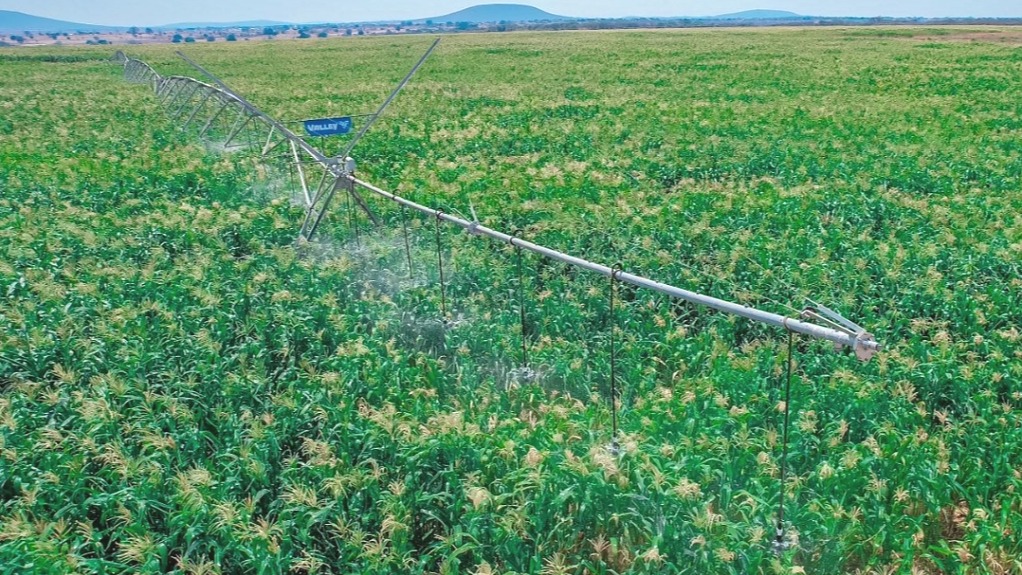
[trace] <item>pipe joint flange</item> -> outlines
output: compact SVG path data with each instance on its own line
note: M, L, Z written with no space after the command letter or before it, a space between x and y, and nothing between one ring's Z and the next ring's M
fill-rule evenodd
M868 362L878 353L880 346L873 335L867 332L863 332L856 335L854 346L854 350L857 358L864 362Z

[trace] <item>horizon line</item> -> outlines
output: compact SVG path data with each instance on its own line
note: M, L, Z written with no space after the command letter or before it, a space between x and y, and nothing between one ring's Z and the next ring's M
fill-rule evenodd
M791 16L776 19L864 20L870 19L911 20L933 21L938 20L1009 20L1022 19L1022 15L1011 16L893 16L878 14L867 16L823 16L797 13L785 10L763 9L752 9L728 13L700 16L686 15L664 16L645 16L641 15L619 16L568 16L550 13L531 5L523 4L478 4L452 13L439 16L412 18L394 18L351 21L331 20L297 21L284 21L271 18L261 18L257 17L235 20L213 21L183 21L158 24L106 24L65 20L57 17L43 16L15 10L0 10L0 11L36 18L52 20L73 25L120 29L139 28L163 29L192 27L197 28L243 26L256 23L268 26L302 26L356 24L377 24L411 22L425 22L431 20L440 20L446 23L445 17L479 7L497 5L519 6L534 9L568 21L635 20L704 20L727 19L741 20L741 18L723 18L750 12L783 12ZM542 22L549 20L530 20L517 23ZM748 20L773 20L768 18L752 18Z

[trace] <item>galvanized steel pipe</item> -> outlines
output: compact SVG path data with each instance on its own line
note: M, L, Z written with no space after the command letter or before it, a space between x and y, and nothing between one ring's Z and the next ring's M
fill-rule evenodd
M765 311L690 291L580 258L533 243L418 203L411 201L352 176L347 176L354 184L366 190L427 215L432 216L465 229L474 235L486 236L551 259L608 277L613 276L619 281L723 312L781 328L817 339L825 340L853 349L861 360L868 361L882 346L868 333L854 334Z

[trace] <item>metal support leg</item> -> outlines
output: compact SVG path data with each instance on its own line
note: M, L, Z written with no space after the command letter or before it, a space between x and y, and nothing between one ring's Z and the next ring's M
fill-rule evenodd
M275 131L275 127L271 125L268 135L262 149L261 155L265 157L267 154ZM292 149L294 145L292 142Z
M293 142L289 142L294 160L294 164L297 172L303 195L307 207L311 207L312 201L307 184L304 170L298 154L297 147Z
M405 247L409 273L409 279L413 279L414 275L413 272L413 268L408 229L407 220L407 210L406 206L402 204L401 208L402 212L402 221Z
M441 215L438 211L435 220L436 243L440 286L442 321L446 322L448 318L446 302L446 291L442 253L442 246L440 228Z
M520 331L522 354L522 368L529 368L528 355L528 346L526 328L526 313L524 297L524 275L522 257L522 251L520 247L515 247L517 258L519 308L520 324Z

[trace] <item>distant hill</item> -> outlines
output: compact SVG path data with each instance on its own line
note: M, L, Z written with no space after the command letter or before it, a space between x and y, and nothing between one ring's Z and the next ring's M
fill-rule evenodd
M792 12L773 10L750 10L741 12L725 14L713 17L707 19L720 20L773 20L796 19L803 18L803 16Z
M252 28L263 27L290 26L294 23L266 20L253 20L251 21L227 22L188 22L169 24L157 27L162 30L187 29L228 28L242 28L247 27Z
M121 30L122 28L71 22L39 17L19 12L0 10L0 33L20 33L29 32L48 33L93 32L109 32Z
M428 19L437 22L467 22L472 23L515 22L555 21L574 20L571 18L552 14L531 6L518 4L488 4L475 6L453 13ZM422 18L419 22L427 20Z

